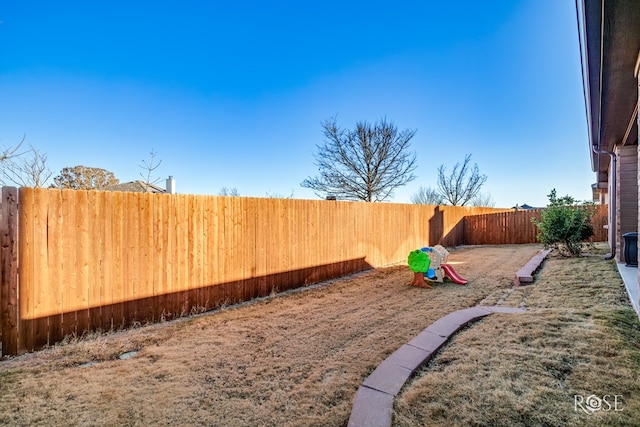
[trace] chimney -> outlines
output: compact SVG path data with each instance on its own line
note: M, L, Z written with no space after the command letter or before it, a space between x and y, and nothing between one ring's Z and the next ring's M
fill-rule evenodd
M174 176L169 176L167 180L166 181L166 192L170 194L174 194L176 193L175 188L175 179L172 177Z

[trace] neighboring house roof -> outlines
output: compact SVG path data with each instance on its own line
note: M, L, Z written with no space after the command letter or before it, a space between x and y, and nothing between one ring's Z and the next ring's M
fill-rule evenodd
M529 209L537 209L539 208L535 207L529 205L525 203L525 204L520 205L516 204L513 208L514 209L531 210Z
M577 3L584 92L586 105L592 168L597 174L598 188L606 188L607 176L610 160L608 155L598 154L593 151L592 146L601 150L612 151L615 145L637 145L638 130L637 119L637 92L636 65L640 48L640 14L637 0L618 0L614 1L592 0L582 0Z
M163 193L166 193L166 189L152 184L148 184L140 180L136 180L136 181L114 185L105 189L108 191L135 192Z

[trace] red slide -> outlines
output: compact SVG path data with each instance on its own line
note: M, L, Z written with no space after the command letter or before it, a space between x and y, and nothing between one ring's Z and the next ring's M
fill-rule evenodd
M452 280L455 283L461 285L466 285L468 282L468 280L460 276L454 269L451 265L447 264L442 264L441 267L444 272L445 276Z

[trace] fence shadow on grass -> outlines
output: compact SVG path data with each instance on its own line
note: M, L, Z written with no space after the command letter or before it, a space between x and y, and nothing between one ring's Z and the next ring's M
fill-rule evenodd
M223 283L205 286L177 292L168 293L75 311L66 312L33 319L20 319L15 322L16 328L2 335L2 355L16 355L38 350L61 341L69 335L81 336L86 333L99 330L106 331L123 329L139 324L157 323L204 312L224 306L238 303L280 292L301 287L373 268L365 259L365 257L353 259Z

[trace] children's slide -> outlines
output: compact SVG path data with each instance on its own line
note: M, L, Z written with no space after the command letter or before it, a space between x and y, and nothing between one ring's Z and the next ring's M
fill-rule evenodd
M454 269L451 265L447 264L442 264L441 267L446 277L450 279L455 283L461 285L466 285L468 282L468 280L460 276Z

